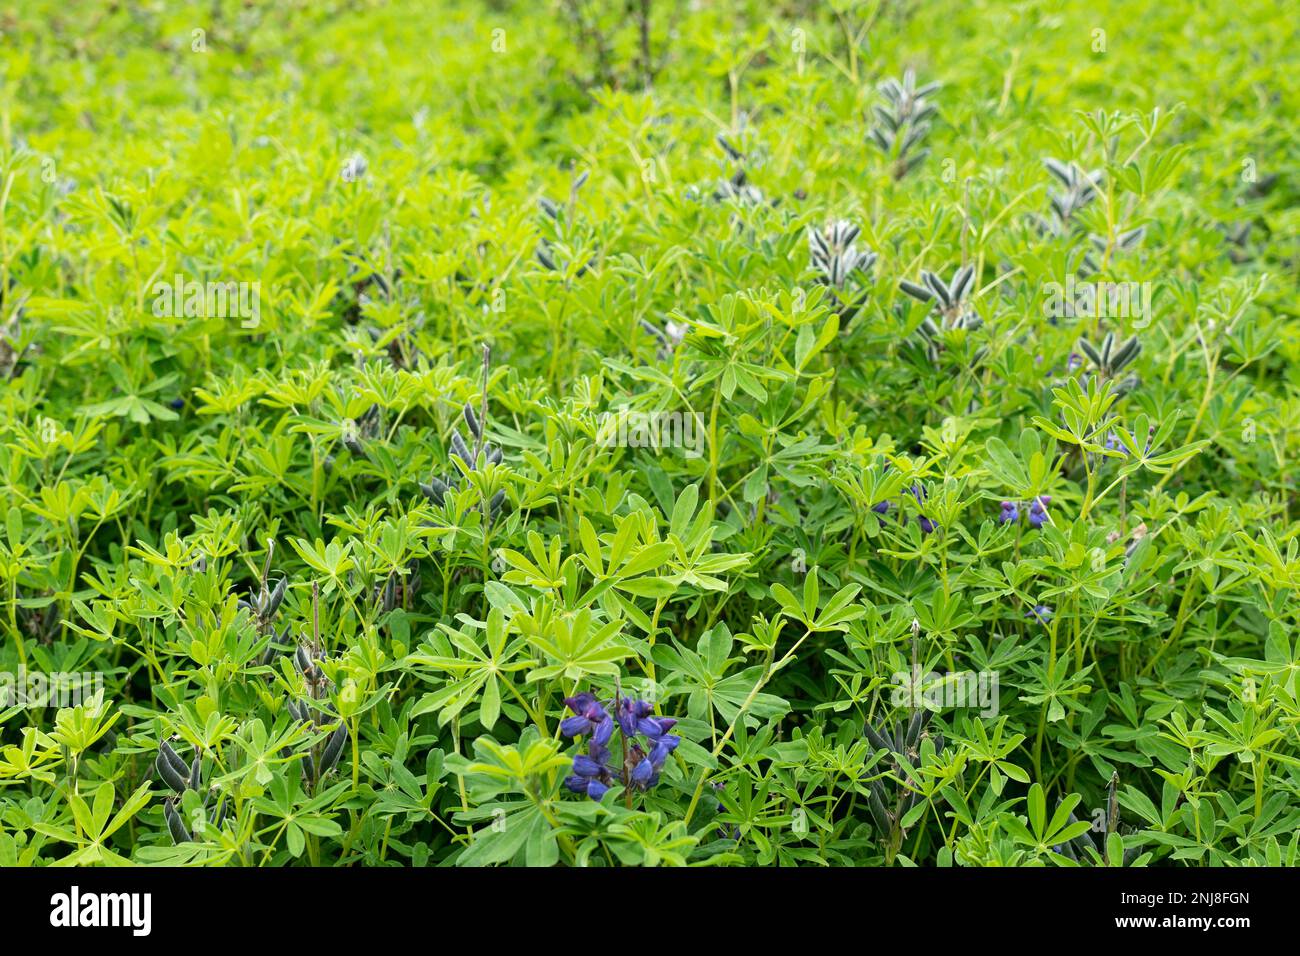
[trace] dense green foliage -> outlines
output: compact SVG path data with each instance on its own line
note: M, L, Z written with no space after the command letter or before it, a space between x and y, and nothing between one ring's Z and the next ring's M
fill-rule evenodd
M1300 857L1300 552L1295 461L1300 450L1297 24L1281 7L1105 0L1062 11L1058 2L509 2L77 3L25 0L0 17L0 673L0 864L183 863L214 865L753 864L916 865L1295 864ZM559 732L574 694L595 694L592 727L618 694L648 700L673 740L624 789L617 770L639 767L636 738L618 735L596 800L563 785L592 743ZM30 674L99 674L103 695L71 707L23 693ZM1071 289L1091 281L1133 294L1079 310Z

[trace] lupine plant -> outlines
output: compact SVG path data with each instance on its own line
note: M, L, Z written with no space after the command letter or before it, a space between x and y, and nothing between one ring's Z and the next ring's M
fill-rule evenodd
M1300 318L1296 317L1298 42L1283 12L1153 0L1075 5L607 2L115 3L85 15L52 0L25 0L0 18L0 866L1248 866L1300 864Z
M879 92L884 101L873 106L876 123L870 129L870 138L893 162L893 177L900 180L919 165L930 154L930 146L921 146L930 130L932 119L938 111L937 105L930 97L940 89L940 82L930 82L918 87L915 71L909 68L905 70L901 79L888 78L879 85Z

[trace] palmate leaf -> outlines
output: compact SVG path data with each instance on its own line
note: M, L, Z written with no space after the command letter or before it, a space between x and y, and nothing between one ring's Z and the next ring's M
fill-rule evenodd
M563 560L561 554L561 540L555 535L547 546L540 534L530 531L527 538L531 558L513 549L501 548L498 555L513 568L504 574L503 579L508 583L524 584L543 589L556 589L564 584Z
M588 572L598 581L613 579L618 587L628 589L640 575L645 575L663 568L675 550L672 541L659 541L643 544L636 544L638 519L630 514L621 520L618 531L610 540L608 562L604 558L605 548L590 521L584 515L579 521L579 531L583 549L578 557ZM592 596L589 592L582 603L588 603Z
M412 709L413 717L435 711L439 712L439 723L444 726L471 705L478 704L477 718L485 729L492 730L500 714L503 688L514 693L510 675L532 667L536 660L520 655L528 646L528 641L521 636L509 641L510 628L502 607L493 607L484 626L482 639L464 629L439 625L452 646L452 654L442 653L431 643L404 659L404 665L428 668L448 676L445 686L421 698Z
M312 542L299 538L291 538L290 543L308 566L329 578L331 585L336 585L343 575L355 567L355 563L349 553L349 546L337 538L330 541L328 545L319 537Z
M492 808L493 814L484 825L476 828L470 845L456 857L457 865L470 867L489 866L515 861L524 866L535 867L550 867L558 861L559 851L556 832L539 807L527 801L500 804ZM472 820L481 818L482 814L470 815L461 814L457 819Z
M519 784L567 766L570 759L559 753L559 742L548 738L539 738L534 730L518 744L502 745L490 737L480 737L475 740L474 748L478 761L460 767L467 774L480 774L504 782Z
M993 477L1019 497L1028 496L1032 490L1027 472L1020 460L1000 438L991 437L985 441L984 447L988 458L985 466Z
M675 689L686 695L688 715L697 720L710 721L710 715L715 712L726 725L735 720L742 706L762 676L762 667L751 667L729 677L727 671L745 658L733 655L735 640L725 624L719 624L701 636L694 650L675 640L668 644L657 644L651 652L656 665L672 675ZM749 716L762 721L786 714L791 707L786 700L772 694L760 693L754 697L748 711Z
M611 825L610 832L615 839L612 849L622 863L631 866L687 866L687 851L699 842L698 837L686 834L683 821L672 821L664 823L660 814L635 814L624 822Z
M710 551L712 535L710 531L706 538L692 549L674 535L670 537L676 559L675 574L671 576L675 585L685 584L711 591L726 591L730 586L728 581L715 575L716 573L748 565L750 556L746 554L714 553Z
M528 642L550 663L530 670L527 679L530 683L562 676L569 681L578 681L593 675L614 675L618 673L618 663L632 654L630 648L616 642L615 638L621 631L623 622L617 619L597 626L592 611L584 608L570 619L556 618L544 635L531 637Z
M115 791L112 782L104 782L94 790L89 803L78 793L69 793L66 799L77 829L41 823L34 824L35 831L55 840L79 845L79 849L54 864L61 866L81 866L99 864L118 866L130 865L130 860L108 848L105 844L108 839L139 813L148 803L152 796L151 783L147 782L136 789L117 812L113 814Z
M741 713L741 708L749 697L755 685L763 676L762 668L755 667L725 678L708 688L703 695L726 724L734 722ZM752 723L758 723L785 715L791 708L789 702L777 695L761 692L754 696L745 713L746 720ZM692 706L691 710L693 714L696 708Z
M848 624L866 614L866 608L849 606L862 588L856 584L846 585L834 594L822 609L817 610L820 603L819 570L815 567L808 571L804 583L802 599L797 599L790 590L778 582L772 585L771 594L788 616L802 623L812 632L846 629Z
M1071 812L1081 799L1080 794L1070 794L1062 799L1049 821L1046 812L1046 800L1042 786L1035 782L1030 788L1026 801L1026 809L1029 822L1028 828L1017 818L1009 816L1003 818L1003 824L1017 842L1035 848L1040 852L1047 852L1050 847L1066 843L1091 829L1091 822L1086 820L1071 823L1069 819Z

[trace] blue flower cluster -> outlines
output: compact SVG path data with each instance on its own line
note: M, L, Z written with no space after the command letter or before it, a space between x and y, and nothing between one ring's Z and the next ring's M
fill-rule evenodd
M1051 501L1051 495L1041 495L1032 500L1029 507L1029 525L1036 530L1041 529L1043 525L1049 521L1046 505ZM1020 519L1020 507L1017 502L1003 500L1000 505L1000 511L997 520L1000 524L1014 524Z
M927 535L932 533L938 528L938 524L924 514L918 516L917 520L922 532ZM927 497L925 489L919 483L912 486L911 492L917 502L918 506L923 508Z
M917 521L923 533L927 535L932 533L939 527L938 523L923 514L917 515ZM924 488L918 483L913 483L910 493L916 501L919 507L924 508L927 494ZM893 504L888 500L883 500L872 505L871 511L882 516L889 514Z
M653 716L653 705L647 701L625 697L611 703L613 716L594 694L582 693L564 700L574 715L563 719L560 728L562 735L573 738L590 736L586 754L575 755L571 775L563 782L569 790L599 800L616 781L642 791L651 789L658 783L664 763L680 743L680 737L669 732L677 723L676 718ZM616 722L625 742L622 770L611 766L610 742Z
M1045 625L1049 623L1055 611L1049 606L1040 604L1034 606L1030 611L1026 612L1026 618L1036 620Z

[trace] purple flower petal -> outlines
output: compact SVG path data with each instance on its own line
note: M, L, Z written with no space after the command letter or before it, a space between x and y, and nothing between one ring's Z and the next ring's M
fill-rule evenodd
M591 722L584 716L577 715L568 717L561 721L560 731L563 736L570 737L577 737L586 734L591 730Z
M648 757L639 762L631 774L631 781L634 786L645 787L649 785L651 780L655 774L655 768Z
M596 698L592 694L584 692L575 696L571 697L565 699L565 703L576 714L585 716L585 712L592 703L596 703Z
M573 766L574 773L582 777L590 778L599 776L605 769L602 764L591 758L590 756L579 754L574 757Z
M651 751L649 758L653 766L657 769L661 767L667 758L676 748L680 742L680 737L673 735L665 734L658 739Z

